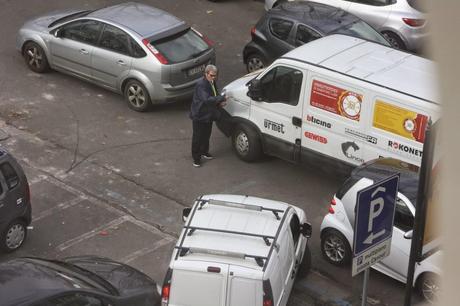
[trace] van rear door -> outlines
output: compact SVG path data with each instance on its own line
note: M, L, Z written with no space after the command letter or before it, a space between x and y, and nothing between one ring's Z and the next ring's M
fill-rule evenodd
M229 267L227 264L200 262L194 261L192 264L188 263L178 263L177 261L172 273L169 306L226 306L227 283L228 271Z
M230 266L229 272L228 283L228 287L227 306L240 306L244 305L246 306L259 305L263 305L263 295L262 280L255 278L247 278L248 271L241 271L241 267ZM242 274L246 275L243 277L238 275ZM256 275L253 273L254 277Z

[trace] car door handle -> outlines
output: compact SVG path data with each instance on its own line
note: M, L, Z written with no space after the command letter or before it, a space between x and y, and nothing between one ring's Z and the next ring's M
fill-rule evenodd
M117 63L118 65L122 66L126 66L126 63L122 60L118 60Z
M84 55L90 54L88 53L90 52L85 49L80 49L80 51L78 51L82 54L86 54Z

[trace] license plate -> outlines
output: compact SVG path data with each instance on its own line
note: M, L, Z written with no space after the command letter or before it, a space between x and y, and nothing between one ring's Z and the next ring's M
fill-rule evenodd
M201 73L205 70L205 65L203 64L204 65L197 66L192 68L187 71L187 75L190 76L191 76Z

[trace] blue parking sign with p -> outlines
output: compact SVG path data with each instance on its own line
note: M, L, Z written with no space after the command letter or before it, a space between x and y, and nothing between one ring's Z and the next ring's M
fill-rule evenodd
M353 258L369 249L392 237L395 208L395 203L398 189L399 175L395 175L362 190L358 193L357 198L355 225L355 233L353 249Z

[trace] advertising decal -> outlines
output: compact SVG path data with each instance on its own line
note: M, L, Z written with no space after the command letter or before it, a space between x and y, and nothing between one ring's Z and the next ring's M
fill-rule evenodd
M373 121L373 125L374 127L418 142L423 143L425 138L425 132L428 121L428 117L406 109L377 100L375 106Z
M352 120L359 121L360 119L361 105L363 98L363 96L354 92L337 87L320 81L313 80L310 102L311 105L320 109L345 117Z

